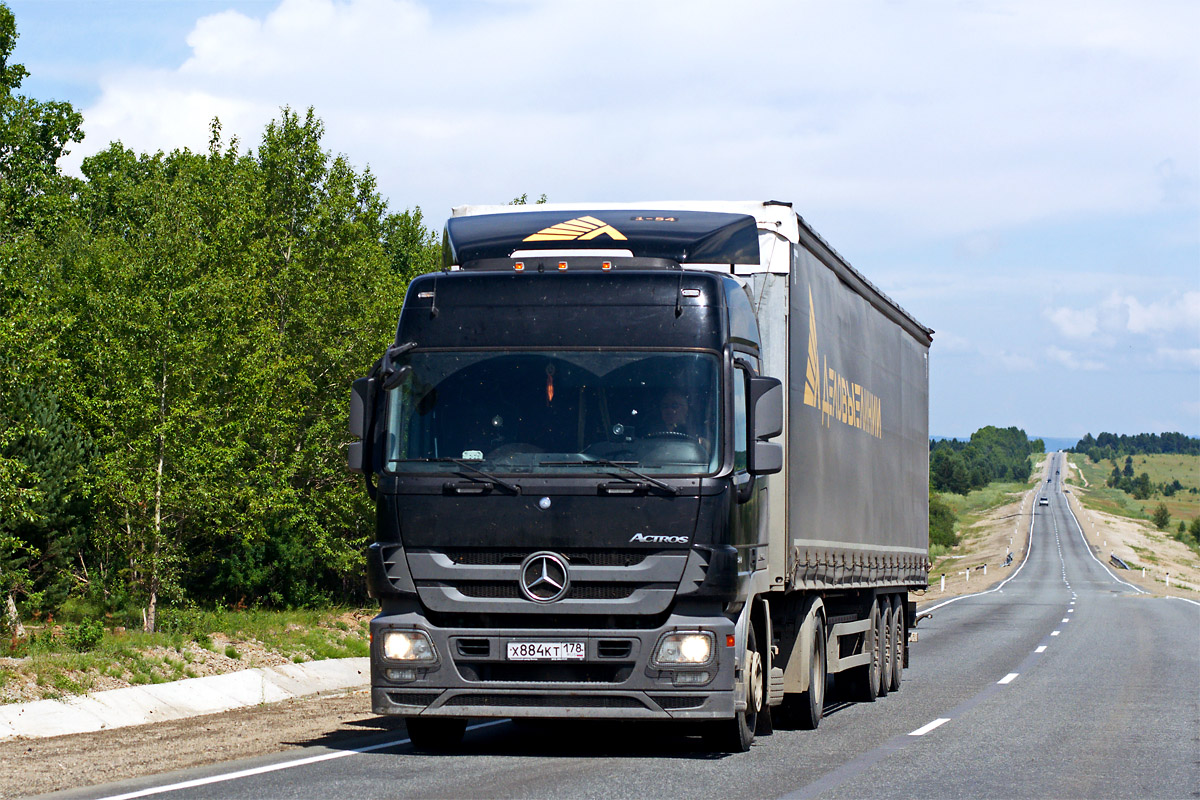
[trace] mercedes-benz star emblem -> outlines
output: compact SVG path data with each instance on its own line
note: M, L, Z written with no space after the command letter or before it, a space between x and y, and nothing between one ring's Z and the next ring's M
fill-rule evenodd
M538 603L550 603L561 599L566 595L570 583L566 560L561 556L552 552L542 551L529 555L522 564L519 584L522 594L527 598Z

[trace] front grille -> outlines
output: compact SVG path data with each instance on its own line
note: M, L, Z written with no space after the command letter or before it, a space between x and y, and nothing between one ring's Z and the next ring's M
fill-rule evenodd
M400 705L425 707L434 702L438 697L440 693L423 693L390 691L386 693L388 698L393 704Z
M597 550L593 549L568 549L555 551L562 554L570 564L580 566L627 567L639 564L649 555L646 551ZM520 565L534 550L506 550L449 548L439 551L456 564L477 566Z
M677 710L702 706L708 695L667 696L651 695L652 699L661 707L665 710Z
M632 673L632 664L608 663L550 664L543 662L533 663L485 662L463 661L455 665L464 680L473 682L522 683L589 683L618 684L628 680Z
M628 584L590 583L572 583L564 599L587 600L612 600L629 598L638 587ZM523 599L516 581L465 581L455 584L455 588L465 596L474 598L491 599Z
M628 658L632 651L632 643L627 640L600 640L597 644L597 655L601 658Z
M558 697L550 695L494 694L463 694L452 697L445 703L443 707L460 706L513 707L540 708L557 707L624 708L646 709L646 705L634 697L616 696L566 696Z
M487 657L490 653L490 644L488 639L465 639L461 638L456 640L456 647L459 655L470 657Z

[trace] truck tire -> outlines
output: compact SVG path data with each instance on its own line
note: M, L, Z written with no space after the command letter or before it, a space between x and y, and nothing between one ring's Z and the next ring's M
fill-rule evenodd
M844 676L845 683L838 682L846 687L845 698L858 702L874 702L878 694L880 683L880 664L878 640L879 620L879 604L872 604L870 615L870 624L865 632L862 652L871 654L870 663L844 671L839 677Z
M724 752L747 752L754 741L759 713L765 703L766 689L762 658L757 649L756 639L752 624L747 626L747 644L742 668L744 689L746 693L746 709L735 713L734 718L710 723L706 733L706 740L713 749Z
M885 697L889 692L891 681L893 645L892 639L893 629L893 606L887 596L881 596L878 600L879 613L877 618L876 641L880 666L878 679L879 685L877 693L877 697Z
M415 749L434 752L452 750L461 743L466 727L466 719L461 719L430 717L410 717L405 720L409 737Z
M818 617L818 624L813 626L811 649L811 657L808 664L809 682L809 689L804 692L785 695L781 708L788 725L801 729L812 730L817 728L823 715L827 674L826 638Z
M892 664L889 687L890 691L894 692L899 691L901 685L903 666L903 658L906 634L905 629L905 609L902 596L898 595L892 598L892 607L893 611L892 620Z

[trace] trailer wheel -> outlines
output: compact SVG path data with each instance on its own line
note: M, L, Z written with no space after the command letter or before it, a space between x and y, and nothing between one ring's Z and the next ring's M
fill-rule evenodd
M405 720L409 737L415 749L429 751L441 751L452 750L460 744L465 733L466 719L427 717L410 717Z
M801 729L812 730L818 727L823 713L827 675L826 639L822 625L818 616L818 624L813 626L811 649L811 657L809 661L809 689L804 692L785 695L782 708L788 723Z
M838 684L847 687L846 697L858 702L874 702L878 694L880 683L880 663L878 642L878 621L880 610L878 604L872 604L870 615L870 623L863 635L862 653L871 653L871 659L867 664L847 670L838 677L844 676L845 684L839 679Z
M905 609L902 597L898 595L893 598L892 607L893 611L892 618L892 665L889 688L893 692L899 691L901 685L903 666L903 658L906 634L905 629Z
M739 712L731 719L708 723L709 727L706 731L706 739L714 749L725 752L747 752L754 741L759 712L765 702L766 689L762 659L758 649L752 624L747 626L747 643L742 667L746 709Z
M878 686L877 697L884 697L888 694L892 678L893 630L893 608L887 596L881 596L878 601L879 612L876 625L876 645L878 653L879 667Z

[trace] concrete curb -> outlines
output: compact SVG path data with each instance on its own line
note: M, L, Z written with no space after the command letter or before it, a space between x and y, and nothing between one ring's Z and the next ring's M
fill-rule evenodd
M60 700L45 700L10 706L0 706L0 741L16 737L40 738L95 731L221 712L335 690L363 688L369 685L369 659L362 657L324 660L253 669L168 683L128 687Z

